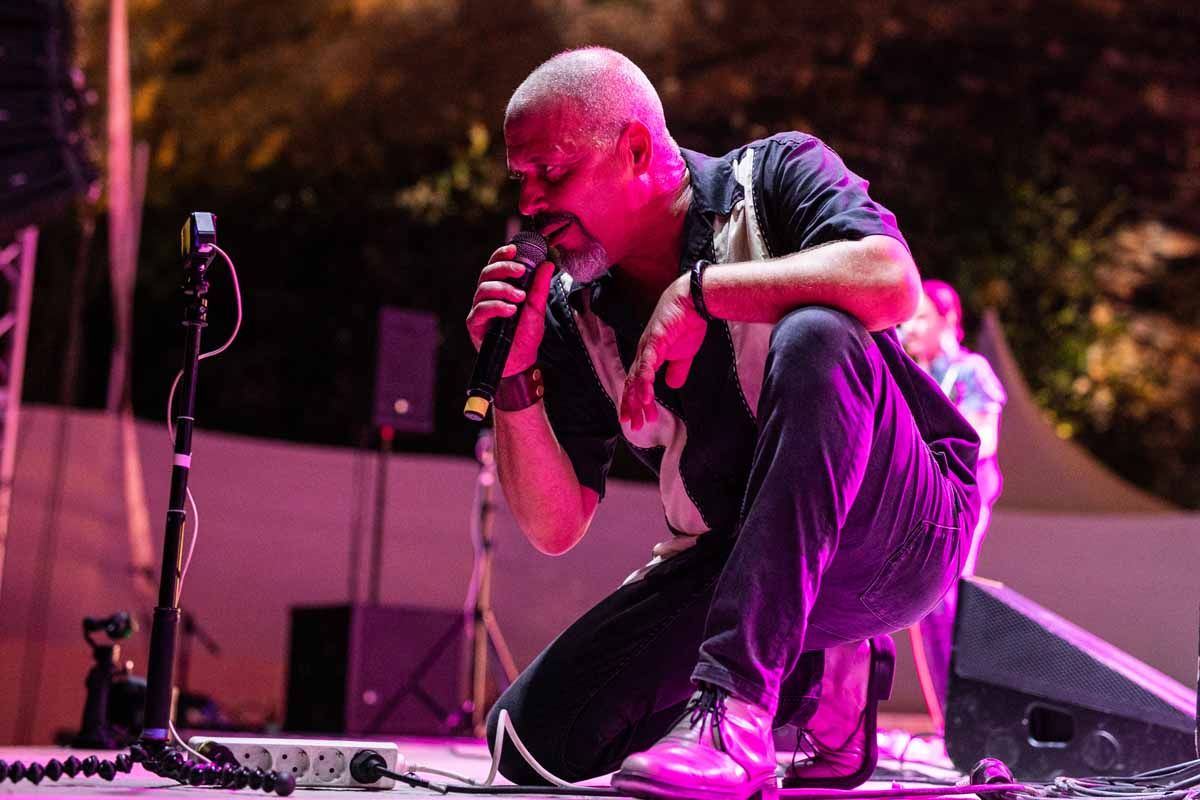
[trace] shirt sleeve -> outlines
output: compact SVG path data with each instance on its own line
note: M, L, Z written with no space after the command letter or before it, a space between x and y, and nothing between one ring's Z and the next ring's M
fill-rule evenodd
M539 349L539 361L542 365L546 390L544 401L548 417L556 437L572 464L577 480L603 497L607 478L620 432L615 408L594 374L588 354L579 336L559 281L555 279L547 306L545 335Z
M990 413L1000 413L1007 400L1006 392L986 358L979 354L973 353L962 362L961 372L955 382L955 390L958 395L955 404L961 412Z
M773 138L764 149L761 181L764 221L777 256L831 242L846 240L857 241L869 235L887 235L908 246L899 230L894 214L868 196L869 182L848 169L840 157L820 140L804 134L796 133Z

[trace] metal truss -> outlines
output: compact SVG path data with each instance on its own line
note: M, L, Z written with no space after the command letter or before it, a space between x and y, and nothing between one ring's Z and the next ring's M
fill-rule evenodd
M27 227L17 232L14 238L0 248L0 359L0 582L2 582L8 535L22 389L34 278L38 233L37 227Z

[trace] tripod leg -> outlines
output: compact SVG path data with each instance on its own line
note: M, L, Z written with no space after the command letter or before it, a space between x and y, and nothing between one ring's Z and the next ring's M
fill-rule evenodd
M497 658L505 674L508 686L515 681L519 672L495 616L489 609L484 615L484 621L490 643Z

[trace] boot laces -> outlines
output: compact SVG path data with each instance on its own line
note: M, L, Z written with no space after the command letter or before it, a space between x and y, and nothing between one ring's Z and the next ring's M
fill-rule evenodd
M725 718L725 699L726 693L719 687L703 684L699 693L690 702L687 709L690 714L690 727L694 728L701 724L701 736L703 736L703 726L707 720L714 745L718 750L726 751L722 734L722 728Z

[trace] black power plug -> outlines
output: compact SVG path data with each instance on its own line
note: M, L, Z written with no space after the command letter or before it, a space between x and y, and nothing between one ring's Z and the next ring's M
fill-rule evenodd
M371 750L362 750L354 756L349 767L351 776L356 782L366 784L374 783L382 777L387 769L387 762L378 752Z

